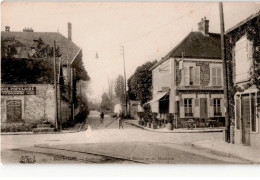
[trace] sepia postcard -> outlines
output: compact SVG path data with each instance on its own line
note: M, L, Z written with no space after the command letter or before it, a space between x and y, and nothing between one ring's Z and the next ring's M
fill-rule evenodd
M102 2L50 2L2 1L1 6L1 164L8 164L260 164L260 2Z

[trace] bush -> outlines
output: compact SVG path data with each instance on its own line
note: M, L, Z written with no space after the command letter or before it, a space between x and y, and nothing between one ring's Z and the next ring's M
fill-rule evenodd
M1 126L1 132L28 132L33 131L31 130L37 126L35 124L27 123L2 123Z

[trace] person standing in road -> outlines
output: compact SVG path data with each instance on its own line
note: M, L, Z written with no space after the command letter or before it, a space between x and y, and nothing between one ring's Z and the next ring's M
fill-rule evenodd
M122 114L122 111L119 115L118 121L119 125L119 130L120 128L124 129L123 125L124 126L123 112Z
M104 120L104 114L105 113L101 112L100 117L100 123L102 124Z

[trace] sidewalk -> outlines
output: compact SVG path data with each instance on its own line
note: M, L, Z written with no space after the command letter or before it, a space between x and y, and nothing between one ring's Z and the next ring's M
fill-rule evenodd
M205 149L211 152L230 157L238 158L244 160L246 160L252 163L260 163L260 149L249 147L251 146L245 146L241 144L233 144L227 143L223 140L219 139L219 140L214 139L216 140L209 140L194 142L192 144L193 146L198 148Z
M84 129L72 130L62 130L62 132L58 132L46 133L41 133L25 132L1 132L0 135L36 135L40 134L38 135L43 134L62 134L71 133L75 133L86 130L87 129L82 128Z
M202 133L219 132L223 132L224 130L224 128L202 128L190 129L182 128L171 130L169 130L165 128L154 129L142 126L138 124L138 120L126 120L125 123L135 126L139 128L140 128L150 131L162 133Z

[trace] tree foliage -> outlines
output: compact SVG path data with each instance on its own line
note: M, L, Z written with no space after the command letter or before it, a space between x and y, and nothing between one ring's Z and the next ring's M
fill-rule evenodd
M122 75L119 75L116 80L115 85L115 94L118 99L119 99L122 104L124 103L125 99L125 92L124 79Z
M141 66L137 67L136 71L135 72L128 80L128 86L129 90L128 91L128 95L131 100L139 100L143 104L149 100L152 99L152 73L149 69L158 62L155 60L155 61L146 63Z
M103 92L101 99L102 97L100 107L102 110L109 111L111 110L110 103L111 103L108 95L105 91L104 94Z

